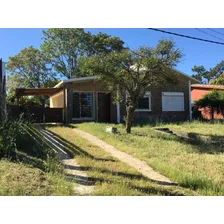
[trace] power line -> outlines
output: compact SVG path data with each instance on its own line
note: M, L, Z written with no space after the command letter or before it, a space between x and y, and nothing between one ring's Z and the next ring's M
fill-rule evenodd
M220 40L224 41L224 40L213 35L206 32L200 29L196 28L195 29L197 30L208 35Z
M212 31L216 33L224 36L224 34L215 30L211 29L212 28L207 28L207 29Z
M211 43L215 44L224 45L224 42L219 42L205 39L194 37L186 35L178 34L179 33L169 32L164 30L152 28L148 28L148 29L156 31L165 33L178 36L187 38L197 40Z

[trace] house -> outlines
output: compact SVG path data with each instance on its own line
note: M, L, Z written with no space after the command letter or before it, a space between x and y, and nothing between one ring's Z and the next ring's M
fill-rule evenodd
M224 91L224 85L215 85L197 84L192 84L191 87L191 93L192 103L193 105L194 101L201 99L203 96L213 90L217 90ZM202 118L209 120L211 120L212 117L210 108L199 108L198 111L200 111ZM215 110L214 114L214 118L217 119L223 119L223 115L222 114L218 114Z
M88 121L115 123L123 122L126 112L124 103L114 103L111 95L103 83L99 81L96 77L82 77L62 81L52 88L38 89L17 89L17 96L32 95L50 95L50 108L62 108L63 112L63 119L65 123ZM148 121L160 119L170 121L178 121L191 120L191 84L200 82L177 70L172 70L177 75L177 83L173 86L166 85L165 83L158 88L152 89L152 92L147 92L143 98L139 100L138 107L135 112L134 117L135 121Z
M5 78L6 80L5 75L5 64L2 60L1 58L0 60L0 121L1 121L3 117L3 113L5 108Z

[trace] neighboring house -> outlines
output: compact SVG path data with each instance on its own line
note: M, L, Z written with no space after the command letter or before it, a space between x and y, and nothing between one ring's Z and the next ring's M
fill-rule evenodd
M213 90L217 90L224 91L224 85L214 85L198 84L195 84L191 85L191 92L192 104L194 104L194 101L201 99L203 96ZM197 110L201 112L202 119L203 118L209 120L213 117L211 115L211 111L210 109L206 107L207 108L200 108ZM223 115L221 114L217 114L217 112L214 113L214 118L217 119L223 119Z
M0 121L3 117L3 116L5 108L5 78L6 80L5 73L5 63L1 61L3 60L1 58L0 60Z
M126 114L125 105L124 103L114 103L111 95L106 86L95 77L84 77L80 78L75 78L68 80L64 80L59 83L53 88L31 89L17 89L16 95L17 97L34 95L46 95L50 96L50 108L61 108L63 112L63 121L66 123L86 121L90 121L114 123L118 123L123 122ZM191 120L191 84L198 83L200 82L177 70L173 70L174 74L177 78L177 82L176 85L168 85L165 83L158 88L152 89L152 91L145 94L145 96L139 101L138 106L135 112L134 119L137 121L142 121L149 122L153 120L180 121Z

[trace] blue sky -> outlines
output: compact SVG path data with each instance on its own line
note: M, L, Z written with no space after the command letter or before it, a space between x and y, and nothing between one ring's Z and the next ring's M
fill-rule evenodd
M223 53L224 49L224 45L219 45L198 41L175 36L150 30L141 28L127 28L129 29L121 28L116 29L108 28L109 29L102 28L92 29L85 29L93 33L102 32L109 34L113 36L119 36L130 48L135 49L141 46L155 46L158 41L163 38L172 38L175 42L177 47L182 50L185 55L182 60L176 68L184 72L189 75L192 75L191 68L195 65L204 65L208 69L214 66L222 60L224 60ZM0 28L0 58L7 62L8 58L20 52L22 49L31 45L38 48L42 42L41 38L43 29L36 28L16 29L8 29ZM187 28L180 29L176 28L170 29L165 28L164 30L192 36L211 40L220 42L224 42L224 36L213 32L207 29L201 29L201 30L209 33L219 38L223 39L223 41L210 36L195 29ZM224 29L213 29L219 32L224 34Z

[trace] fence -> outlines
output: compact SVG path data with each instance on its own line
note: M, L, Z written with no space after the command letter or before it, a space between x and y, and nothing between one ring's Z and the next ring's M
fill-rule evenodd
M33 122L41 123L50 122L55 122L62 123L63 121L63 108L34 108L36 107L30 108L22 107L15 105L8 105L8 107L9 115L14 118L18 118L23 113L25 118L30 120Z

